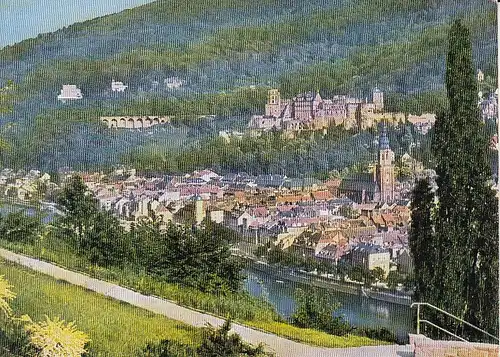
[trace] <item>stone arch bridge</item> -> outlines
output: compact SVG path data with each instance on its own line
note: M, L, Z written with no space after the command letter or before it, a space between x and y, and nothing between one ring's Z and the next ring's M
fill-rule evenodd
M166 116L119 116L115 117L101 117L100 121L107 125L108 128L125 129L137 129L148 128L155 125L170 123L172 117Z

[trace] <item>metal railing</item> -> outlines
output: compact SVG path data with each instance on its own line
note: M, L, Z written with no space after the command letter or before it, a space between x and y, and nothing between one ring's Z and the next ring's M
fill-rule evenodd
M412 309L415 305L417 308L417 335L420 334L420 323L425 323L442 331L464 342L470 342L465 339L456 335L449 331L429 321L424 319L420 319L420 306L427 306L452 318L492 338L497 341L499 341L499 338L476 326L435 306L431 304L423 302L417 302L410 304Z

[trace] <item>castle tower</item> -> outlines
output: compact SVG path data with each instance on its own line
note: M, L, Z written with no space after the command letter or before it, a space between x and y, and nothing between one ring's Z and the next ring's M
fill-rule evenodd
M281 113L281 98L280 93L278 89L272 89L268 91L268 101L265 107L265 115L268 116L279 117Z
M394 159L395 159L394 152L390 148L387 133L386 123L383 122L379 138L379 158L376 170L376 181L380 188L380 202L393 202L394 200L395 172Z
M384 96L382 91L381 91L376 87L373 91L373 102L375 105L375 111L383 111L384 107Z

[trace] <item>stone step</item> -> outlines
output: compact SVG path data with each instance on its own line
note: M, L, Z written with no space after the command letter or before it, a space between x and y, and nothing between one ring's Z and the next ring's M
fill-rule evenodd
M497 345L481 343L473 343L458 341L449 341L433 340L421 335L410 335L410 343L414 349L414 357L499 357L499 346Z

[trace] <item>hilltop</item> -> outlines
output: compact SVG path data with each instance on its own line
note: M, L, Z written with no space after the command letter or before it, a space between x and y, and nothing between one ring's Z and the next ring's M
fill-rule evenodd
M476 65L488 75L495 76L496 35L494 6L482 0L465 2L457 0L417 0L405 2L394 0L299 0L291 7L288 1L211 0L187 3L177 0L160 0L150 4L77 24L0 49L0 82L12 79L18 84L17 103L13 114L2 117L1 122L13 122L17 125L8 133L12 149L5 155L6 164L46 168L106 165L118 163L123 154L143 145L169 146L175 148L191 145L201 138L225 127L244 127L250 115L263 111L266 90L270 87L277 87L288 96L304 91L320 89L325 95L347 93L365 97L376 84L387 93L387 106L397 110L411 102L428 110L442 103L447 31L451 20L461 16L471 29ZM218 118L197 127L197 121L182 119L174 126L149 132L108 132L98 121L99 115L132 114L175 115L181 118L214 113ZM62 84L75 84L82 89L84 100L63 105L55 100ZM110 86L112 78L125 82L129 87L124 94L111 93ZM164 79L178 77L185 82L178 90L164 86Z

